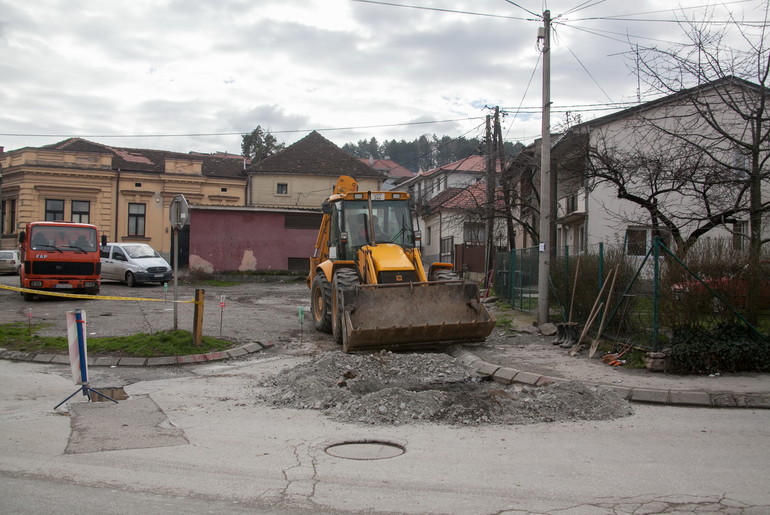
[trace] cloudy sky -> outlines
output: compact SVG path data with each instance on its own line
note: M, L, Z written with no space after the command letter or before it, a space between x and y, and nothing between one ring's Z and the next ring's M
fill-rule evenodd
M529 142L539 135L542 65L536 39L546 7L555 20L551 61L554 128L564 121L566 108L586 119L605 114L613 107L637 100L638 89L629 52L631 45L668 47L683 38L676 20L705 18L704 4L712 4L711 19L766 20L767 0L678 0L605 1L601 0L231 0L27 0L0 0L0 143L6 150L49 144L73 135L115 146L187 151L240 153L241 135L260 125L288 145L315 129L339 145L368 138L410 140L422 134L475 137L482 134L487 105L505 107L504 131L507 140Z

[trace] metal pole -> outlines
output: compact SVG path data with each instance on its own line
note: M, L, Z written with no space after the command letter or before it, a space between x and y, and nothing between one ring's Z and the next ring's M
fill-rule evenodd
M177 304L178 296L178 261L179 257L178 238L178 229L172 227L173 235L173 244L174 250L173 261L174 265L173 278L173 329L178 330L178 302Z
M550 11L546 10L543 15L544 23L543 38L543 47L542 124L541 148L540 193L539 256L538 279L538 323L543 324L549 322L549 287L551 244L551 191L550 148L551 144L550 133Z

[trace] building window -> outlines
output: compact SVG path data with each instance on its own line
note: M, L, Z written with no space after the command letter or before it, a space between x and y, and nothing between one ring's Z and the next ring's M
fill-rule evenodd
M128 236L145 236L145 223L146 205L143 203L129 203L128 208Z
M15 232L16 221L15 223L16 212L16 199L8 199L2 201L0 209L0 234L10 234Z
M479 245L486 242L486 229L484 223L474 222L469 223L464 223L463 232L464 243L468 244Z
M647 252L647 236L648 230L644 228L628 228L626 231L626 254L632 256L645 256Z
M74 201L73 199L71 208L72 216L72 221L78 223L90 223L90 201Z
M626 254L630 256L645 256L652 247L653 237L653 231L651 228L637 227L629 227L626 231L625 245L626 249ZM670 244L670 234L660 231L664 233L661 236L662 243L668 247Z
M45 221L64 221L64 200L56 199L45 199Z
M738 221L734 223L733 232L733 248L736 250L746 250L748 247L748 221Z
M427 227L426 230L426 240L425 242L426 246L430 246L431 245L432 235L432 227Z
M276 186L276 195L288 195L288 184L286 183L277 183Z
M443 262L449 262L454 263L453 255L454 245L454 238L450 236L441 239L440 244L440 260Z

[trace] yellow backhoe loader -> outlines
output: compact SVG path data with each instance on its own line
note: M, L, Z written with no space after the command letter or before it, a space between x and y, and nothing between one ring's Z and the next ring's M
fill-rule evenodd
M310 260L310 271L307 282L310 289L314 325L317 330L332 333L345 352L361 350L401 350L435 348L453 343L483 340L493 331L495 320L480 301L478 284L457 278L450 263L432 263L426 274L418 246L421 234L413 229L408 193L388 191L368 192L358 191L358 184L352 177L340 176L331 196L323 203L323 216L313 255Z

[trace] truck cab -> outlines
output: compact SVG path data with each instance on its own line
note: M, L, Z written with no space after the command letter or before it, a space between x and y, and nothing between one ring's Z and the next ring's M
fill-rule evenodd
M90 224L50 221L52 222L32 222L26 225L26 230L20 232L19 237L22 265L19 271L21 288L32 290L72 293L98 294L100 289L100 269L99 236L97 227ZM31 292L21 292L25 300L32 300L35 294Z

